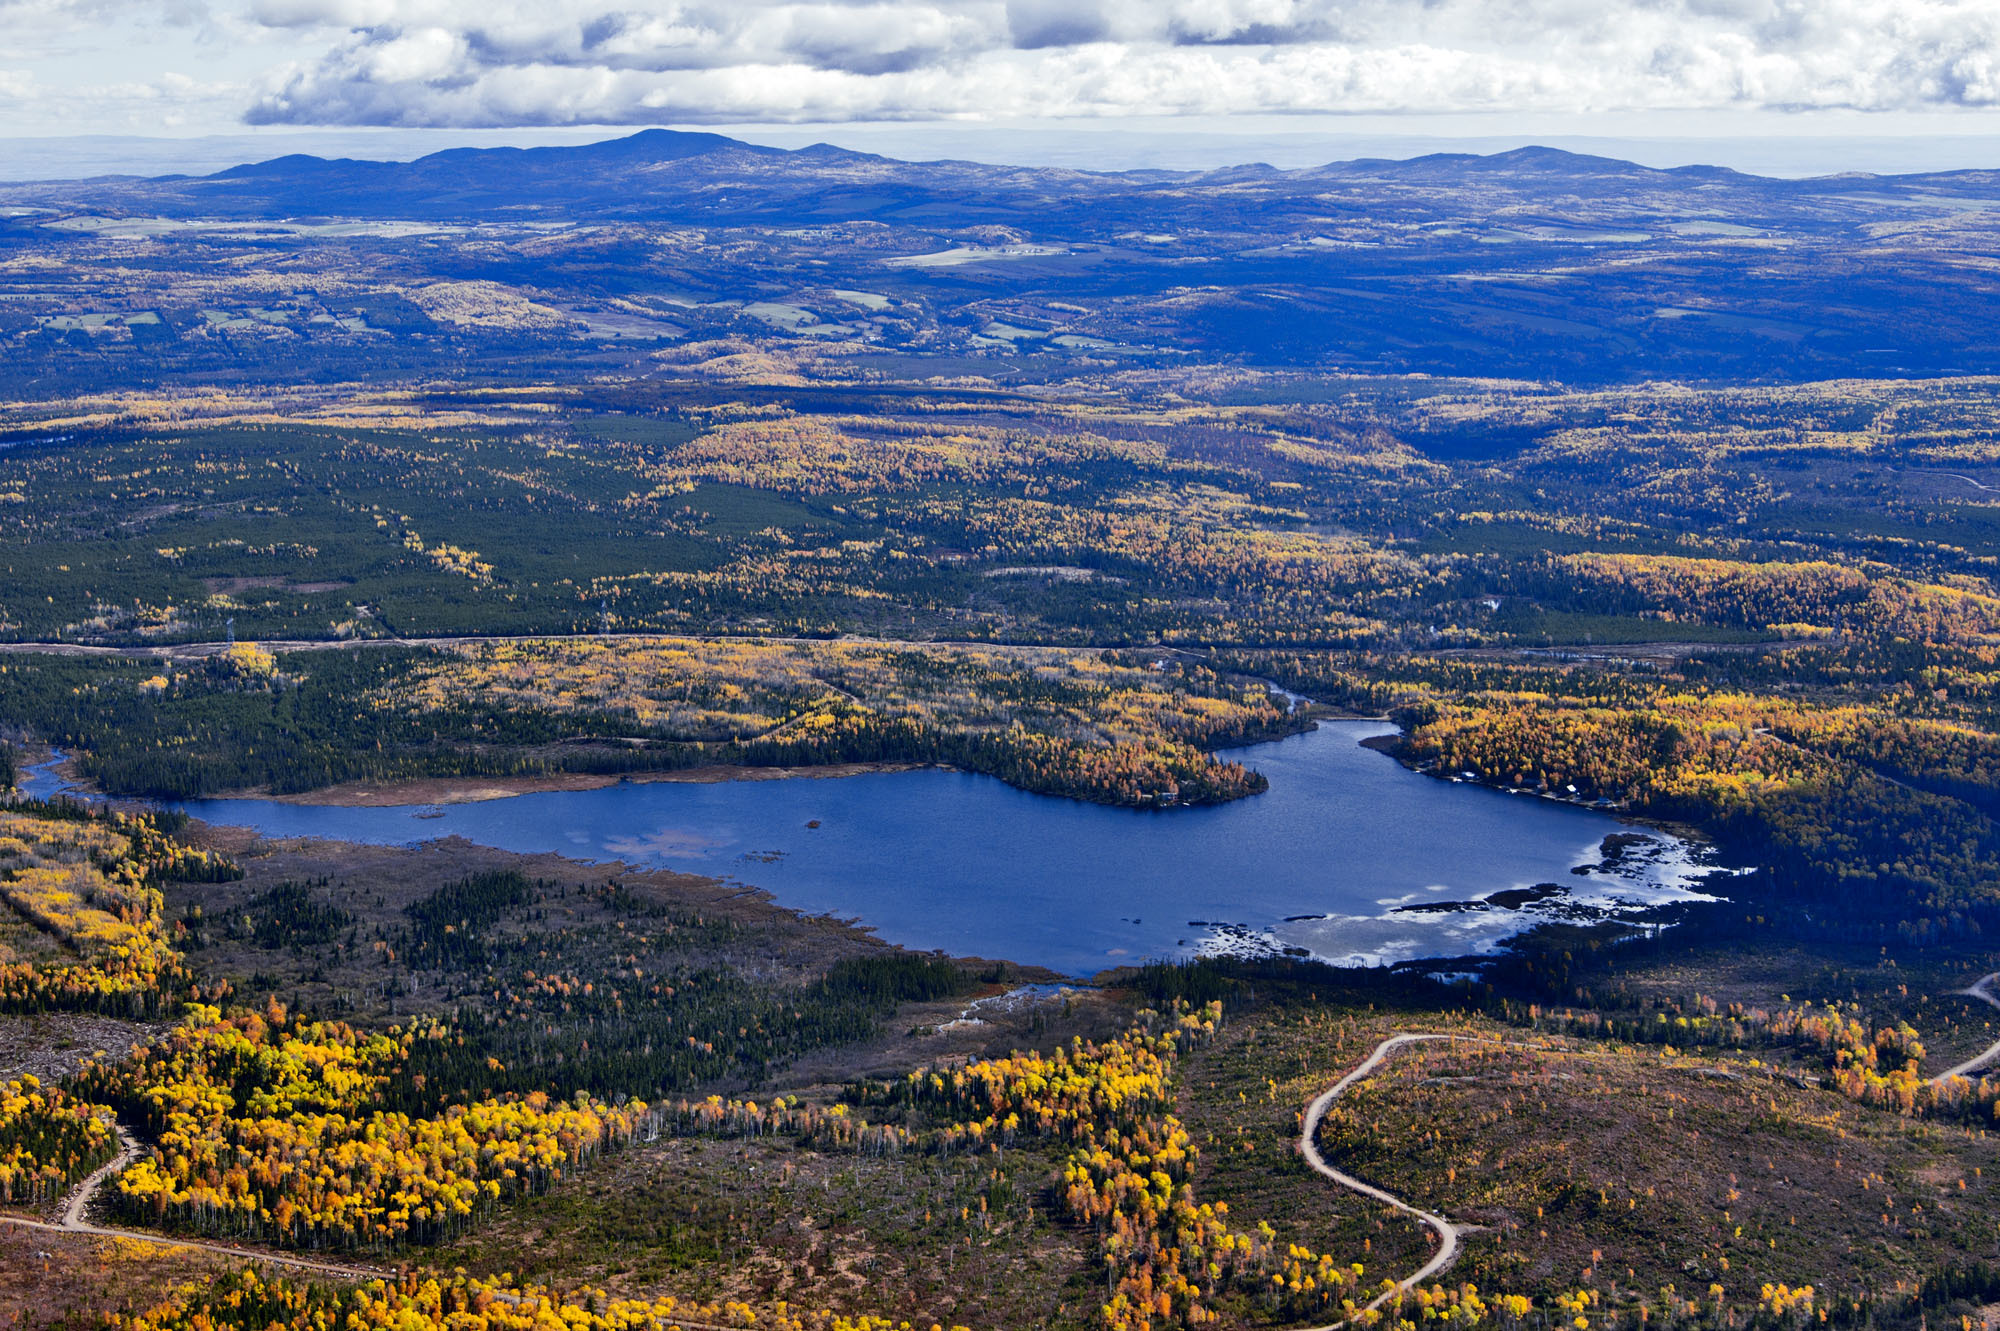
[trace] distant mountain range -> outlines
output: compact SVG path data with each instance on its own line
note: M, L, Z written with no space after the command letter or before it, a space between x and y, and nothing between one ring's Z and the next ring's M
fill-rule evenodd
M1817 231L1876 218L1883 209L1951 200L1990 206L2000 199L2000 172L1972 171L1902 176L1845 175L1798 180L1751 176L1715 166L1660 169L1537 146L1492 155L1438 154L1404 160L1362 159L1291 171L1253 164L1202 172L1093 172L947 161L909 162L822 144L794 150L757 146L720 135L656 129L588 145L532 148L459 148L404 162L290 155L197 177L121 178L0 186L0 200L150 210L162 216L270 219L320 215L469 221L592 217L639 221L753 221L779 219L934 221L934 210L947 205L962 218L1018 224L1047 218L1098 233L1170 216L1186 224L1252 209L1286 212L1392 204L1419 220L1456 211L1432 191L1474 191L1495 205L1612 206L1633 221L1722 213L1737 222Z
M1369 372L1481 375L1589 382L1655 378L1758 380L2000 373L2000 172L1772 179L1714 167L1653 168L1550 148L1337 162L1307 169L1094 172L947 161L911 162L821 144L787 151L709 134L655 130L577 147L452 149L404 163L288 156L205 175L0 185L0 255L35 253L43 262L0 273L0 337L55 358L14 371L37 381L84 353L132 343L149 373L199 375L281 354L331 377L519 359L552 342L625 346L739 335L958 365L949 372L1003 377L1074 372L1077 364L1220 363Z

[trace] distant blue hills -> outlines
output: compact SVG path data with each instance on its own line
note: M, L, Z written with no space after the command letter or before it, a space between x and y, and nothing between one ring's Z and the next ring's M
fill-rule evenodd
M650 130L576 147L453 148L406 162L291 155L202 175L0 184L0 249L57 255L131 283L137 257L158 271L238 273L273 262L304 290L312 273L368 278L386 292L365 311L371 372L412 372L445 354L516 355L496 332L441 327L392 292L451 277L516 286L614 329L600 302L619 299L653 311L617 337L862 338L888 357L963 355L977 372L1055 372L1079 354L1175 365L1202 361L1596 382L1657 378L1759 381L2000 373L2000 172L1769 178L1709 165L1661 169L1549 147L1352 160L1290 170L1252 163L1204 171L1104 171L899 159L822 144L783 150L709 133ZM207 367L248 344L164 320L131 364ZM362 357L333 323L296 328L283 354L344 375ZM269 228L124 225L120 218L275 224ZM429 222L429 229L309 227L338 219ZM840 291L871 292L888 304L860 314Z
M1061 217L1074 224L1124 226L1166 213L1184 221L1273 209L1329 194L1409 208L1416 217L1444 212L1429 192L1467 190L1549 204L1555 191L1582 204L1620 201L1634 217L1656 218L1695 207L1702 211L1750 209L1766 222L1815 228L1876 211L1854 199L1857 189L1881 202L1911 197L1983 200L2000 193L1995 172L1971 171L1904 176L1836 176L1797 180L1752 176L1712 165L1659 169L1542 146L1489 155L1442 153L1400 160L1361 159L1290 171L1253 163L1208 171L1087 171L946 161L910 162L821 144L795 150L759 146L717 134L653 129L579 146L453 148L405 162L289 155L202 175L0 186L0 197L144 209L167 216L286 217L315 214L451 219L608 217L680 221L782 217L907 219L911 210L960 205L984 220Z

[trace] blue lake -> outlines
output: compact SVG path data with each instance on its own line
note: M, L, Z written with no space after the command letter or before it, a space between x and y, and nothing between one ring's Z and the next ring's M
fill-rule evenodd
M252 827L267 835L406 845L455 835L488 846L717 876L768 890L784 907L856 919L895 944L1036 964L1078 976L1136 960L1198 953L1300 951L1345 964L1479 953L1538 920L1637 912L1695 898L1707 870L1697 848L1592 810L1422 776L1359 743L1391 728L1374 722L1330 722L1306 734L1232 753L1269 777L1268 793L1221 807L1146 812L1106 808L1027 794L988 777L932 769L828 779L638 783L429 808L346 808L245 800L194 801L179 807L208 822ZM1460 901L1553 881L1566 890L1526 907L1412 911L1406 907ZM1599 863L1607 835L1646 832L1613 863ZM34 772L30 789L48 794L53 774Z

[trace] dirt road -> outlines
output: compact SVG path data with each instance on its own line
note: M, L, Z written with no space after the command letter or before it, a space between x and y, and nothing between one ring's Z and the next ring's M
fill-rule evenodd
M1318 1128L1327 1110L1348 1090L1374 1073L1392 1054L1407 1046L1436 1041L1491 1042L1471 1041L1468 1037L1425 1033L1399 1033L1379 1043L1367 1059L1307 1106L1298 1146L1309 1167L1343 1187L1383 1203L1414 1218L1439 1237L1438 1250L1425 1265L1365 1306L1370 1310L1444 1272L1456 1261L1459 1247L1459 1229L1445 1217L1420 1209L1384 1190L1338 1170L1326 1162L1315 1143ZM1337 1322L1310 1331L1334 1331L1347 1323Z
M1933 1084L1938 1084L1955 1077L1963 1077L1991 1066L2000 1066L2000 1041L1996 1041L1981 1053L1931 1079ZM1996 986L2000 986L2000 971L1988 975L1967 989L1959 992L1964 995L1980 999L1996 1008L2000 1008L2000 992L1996 992Z
M89 1209L103 1185L137 1158L143 1148L122 1126L117 1130L122 1149L116 1158L97 1169L79 1185L63 1207L56 1222L37 1221L23 1217L0 1215L0 1223L39 1231L113 1238L172 1248L188 1248L261 1263L349 1279L365 1280L395 1276L393 1270L327 1261L194 1239L170 1238L146 1232L93 1224L88 1219Z

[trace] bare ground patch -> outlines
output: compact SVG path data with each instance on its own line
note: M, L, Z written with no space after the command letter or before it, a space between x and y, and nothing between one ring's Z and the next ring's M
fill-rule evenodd
M48 1084L75 1073L83 1063L93 1058L123 1056L134 1044L149 1039L164 1027L87 1014L0 1014L0 1081L31 1075Z

